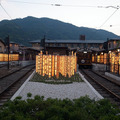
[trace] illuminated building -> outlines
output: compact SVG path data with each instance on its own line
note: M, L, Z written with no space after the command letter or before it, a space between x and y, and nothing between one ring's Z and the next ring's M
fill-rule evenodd
M108 62L108 54L106 53L105 52L103 57L104 61L104 64L107 64Z
M9 61L18 61L19 59L19 54L9 54ZM4 62L8 61L8 54L6 54L0 53L0 62Z
M112 51L107 52L109 53L105 53L101 54L101 52L99 56L99 54L92 54L92 63L102 64L109 65L109 71L113 73L118 74L120 75L120 49L115 49Z

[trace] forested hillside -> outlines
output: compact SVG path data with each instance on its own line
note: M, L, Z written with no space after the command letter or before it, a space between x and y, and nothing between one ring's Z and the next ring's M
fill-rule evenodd
M67 23L62 22L57 20L47 18L43 18L25 17L27 18L20 19L8 20L4 20L0 22L0 38L4 39L7 35L10 35L10 40L15 42L24 44L25 45L29 45L29 41L30 41L43 38L44 35L46 35L47 39L69 39L74 40L79 39L79 36L84 34L85 35L87 40L105 40L108 38L118 38L120 37L110 32L103 30L99 30L90 28L82 27L78 27L74 25Z

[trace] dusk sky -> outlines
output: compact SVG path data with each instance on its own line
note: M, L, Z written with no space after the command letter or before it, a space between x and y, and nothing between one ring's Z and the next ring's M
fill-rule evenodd
M120 10L119 8L120 4L120 0L0 0L1 5L0 8L0 20L9 19L9 20L17 18L23 18L29 16L38 17L36 18L46 17L59 20L65 22L70 23L79 27L83 26L84 27L94 28L98 29L102 29L107 30L114 33L118 35L120 35Z

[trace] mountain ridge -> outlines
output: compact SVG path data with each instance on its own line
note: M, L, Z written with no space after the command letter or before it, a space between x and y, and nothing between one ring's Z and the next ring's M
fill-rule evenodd
M42 39L45 34L48 40L49 39L62 39L67 40L69 39L74 40L78 40L80 36L81 35L85 35L87 40L107 40L107 38L120 38L120 36L114 34L114 33L104 30L100 29L98 30L93 28L83 27L79 27L74 25L70 23L66 23L59 20L54 19L50 18L42 17L44 18L37 18L30 16L23 18L19 18L12 20L4 20L0 21L0 38L4 39L8 34L10 36L10 40L15 42L24 44L25 45L29 45L29 41L32 41L38 39Z

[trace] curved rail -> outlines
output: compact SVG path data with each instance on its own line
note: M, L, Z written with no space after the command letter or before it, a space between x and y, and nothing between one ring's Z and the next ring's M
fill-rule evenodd
M111 97L109 98L111 99L117 103L118 104L120 104L120 93L119 95L120 91L120 85L111 81L105 77L104 77L99 74L97 74L97 73L90 70L82 70L82 71L87 77L87 78L92 80L93 81L103 89L105 89L103 90L108 92L106 93L109 93Z
M0 68L2 68L6 66L8 65L6 64L2 64L1 63Z
M120 87L120 81L119 83L116 79L115 81L114 79L104 75L102 75L95 71L91 71L101 77L114 84Z
M0 105L3 105L4 103L4 101L6 101L11 98L16 91L23 83L26 79L25 77L29 75L28 74L32 71L34 70L32 69L36 66L34 65L31 65L27 66L14 72L14 75L13 73L6 76L6 77L4 76L0 81ZM19 81L19 85L18 83ZM20 82L21 81L23 82Z
M10 73L1 77L0 78L1 81L2 79L11 75L25 68L29 66L33 65L35 64L31 64L26 66L25 66L13 71L13 72Z

